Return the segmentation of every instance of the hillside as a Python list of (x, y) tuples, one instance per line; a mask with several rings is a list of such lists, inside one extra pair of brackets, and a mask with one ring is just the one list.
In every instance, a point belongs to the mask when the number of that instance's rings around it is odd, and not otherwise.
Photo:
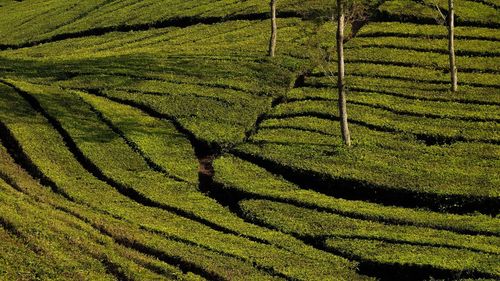
[(368, 17), (347, 27), (348, 39), (345, 46), (348, 109), (353, 147), (344, 147), (340, 133), (336, 88), (335, 25), (327, 19), (335, 9), (334, 0), (278, 0), (278, 45), (276, 58), (266, 57), (270, 25), (268, 1), (198, 0), (137, 1), (133, 0), (0, 0), (0, 280), (361, 280), (500, 279), (500, 3), (496, 0), (456, 0), (456, 48), (460, 91), (450, 93), (446, 27), (438, 24), (437, 4), (446, 14), (447, 1), (409, 0), (365, 1)]

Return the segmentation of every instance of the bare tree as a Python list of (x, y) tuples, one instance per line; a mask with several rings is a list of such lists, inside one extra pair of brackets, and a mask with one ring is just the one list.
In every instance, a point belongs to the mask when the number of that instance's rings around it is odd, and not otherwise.
[[(344, 42), (356, 34), (353, 27), (352, 34), (345, 36), (344, 32), (346, 24), (359, 24), (365, 22), (368, 18), (368, 6), (361, 1), (349, 0), (337, 0), (336, 15), (332, 14), (331, 19), (337, 21), (336, 44), (337, 62), (336, 73), (331, 64), (333, 57), (330, 55), (335, 52), (333, 44), (330, 48), (329, 44), (323, 44), (321, 37), (317, 38), (313, 35), (308, 44), (312, 50), (318, 50), (319, 52), (312, 52), (309, 57), (320, 70), (324, 72), (325, 76), (331, 80), (332, 84), (337, 84), (338, 96), (338, 107), (340, 119), (340, 123), (343, 142), (348, 146), (351, 146), (351, 138), (348, 124), (347, 101), (347, 90), (345, 78)], [(323, 19), (319, 18), (317, 22), (318, 24), (317, 29), (323, 23)]]
[(344, 52), (344, 29), (345, 21), (344, 0), (337, 0), (337, 45), (338, 67), (337, 76), (338, 98), (338, 102), (340, 121), (342, 136), (344, 142), (347, 146), (351, 146), (351, 140), (350, 133), (348, 125), (347, 108), (346, 102), (345, 83), (345, 75)]
[(271, 35), (269, 45), (269, 56), (274, 58), (276, 49), (277, 34), (277, 30), (276, 11), (276, 0), (270, 0), (271, 16)]
[(458, 89), (458, 71), (456, 65), (456, 61), (454, 43), (454, 23), (455, 19), (454, 8), (454, 0), (448, 0), (448, 17), (445, 16), (441, 11), (438, 4), (435, 2), (435, 6), (441, 17), (443, 21), (441, 22), (447, 22), (448, 36), (448, 47), (449, 57), (451, 85), (451, 91), (455, 93)]
[(451, 87), (452, 92), (456, 92), (458, 89), (458, 83), (457, 70), (455, 58), (454, 39), (454, 0), (448, 0), (449, 9), (448, 22), (448, 26), (449, 48), (450, 70), (451, 75), (452, 89)]

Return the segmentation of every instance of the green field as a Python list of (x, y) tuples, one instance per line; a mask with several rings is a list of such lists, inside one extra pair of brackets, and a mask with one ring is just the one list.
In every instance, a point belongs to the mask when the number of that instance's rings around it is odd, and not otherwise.
[(446, 27), (438, 24), (436, 4), (446, 13), (447, 1), (413, 0), (364, 1), (368, 18), (347, 27), (348, 40), (345, 45), (348, 113), (353, 145), (347, 148), (342, 142), (337, 104), (335, 26), (329, 19), (336, 9), (334, 0), (278, 0), (278, 41), (276, 58), (267, 57), (270, 24), (268, 0), (201, 0), (83, 0), (0, 0), (0, 280), (500, 280), (500, 2), (496, 0), (456, 0), (456, 49), (460, 91), (450, 93)]

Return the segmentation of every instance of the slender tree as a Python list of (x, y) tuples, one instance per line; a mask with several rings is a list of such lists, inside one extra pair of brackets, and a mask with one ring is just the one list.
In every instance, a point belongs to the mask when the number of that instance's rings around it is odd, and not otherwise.
[[(313, 37), (309, 43), (311, 48), (320, 52), (314, 52), (309, 56), (314, 62), (324, 73), (326, 77), (330, 79), (333, 84), (337, 82), (338, 100), (338, 107), (340, 119), (340, 123), (342, 138), (346, 146), (351, 146), (351, 139), (348, 121), (345, 73), (344, 48), (344, 43), (348, 38), (354, 34), (348, 35), (347, 39), (344, 33), (346, 24), (358, 24), (364, 22), (368, 19), (368, 6), (361, 1), (351, 0), (337, 0), (336, 15), (333, 13), (331, 17), (332, 21), (337, 20), (336, 44), (337, 62), (337, 72), (331, 68), (331, 56), (333, 49), (324, 44), (321, 44), (321, 39)], [(319, 18), (317, 23), (322, 24), (324, 18)], [(354, 33), (355, 31), (350, 31)]]
[(436, 3), (434, 4), (442, 19), (437, 21), (443, 24), (446, 23), (448, 31), (448, 46), (450, 71), (451, 85), (451, 91), (455, 93), (458, 89), (458, 71), (456, 65), (455, 51), (454, 44), (454, 23), (455, 19), (454, 8), (454, 0), (448, 0), (448, 16), (446, 17), (441, 11), (438, 4)]
[(271, 35), (269, 45), (269, 56), (274, 58), (276, 49), (277, 34), (277, 30), (276, 11), (276, 0), (270, 0), (271, 16)]
[(337, 0), (337, 44), (338, 66), (337, 76), (338, 96), (338, 103), (342, 136), (344, 142), (347, 146), (351, 146), (351, 141), (350, 132), (348, 126), (347, 107), (346, 103), (345, 82), (345, 75), (344, 52), (344, 29), (345, 21), (344, 0)]
[(455, 56), (454, 41), (454, 0), (448, 0), (449, 11), (448, 20), (448, 24), (449, 54), (450, 66), (451, 84), (452, 82), (451, 91), (455, 93), (458, 89), (458, 82), (456, 62)]

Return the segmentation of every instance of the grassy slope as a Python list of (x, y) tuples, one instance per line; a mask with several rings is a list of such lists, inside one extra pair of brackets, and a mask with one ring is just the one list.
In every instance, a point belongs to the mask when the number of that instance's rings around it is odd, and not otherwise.
[[(24, 43), (34, 40), (41, 40), (61, 34), (79, 32), (94, 28), (147, 24), (184, 18), (191, 19), (222, 18), (230, 16), (243, 17), (250, 14), (258, 14), (265, 17), (268, 9), (268, 4), (262, 1), (254, 0), (241, 2), (232, 0), (222, 1), (198, 1), (194, 0), (186, 1), (170, 0), (159, 3), (153, 0), (143, 1), (128, 0), (124, 1), (109, 0), (105, 1), (60, 1), (54, 0), (50, 1), (32, 0), (5, 6), (2, 10), (3, 16), (0, 23), (3, 44), (17, 44)], [(312, 13), (323, 13), (331, 3), (327, 0), (320, 0), (308, 1), (308, 6), (302, 5), (302, 1), (292, 0), (286, 0), (279, 3), (280, 10), (298, 15), (306, 15)]]
[[(269, 21), (264, 20), (268, 5), (263, 1), (170, 1), (159, 6), (155, 1), (27, 1), (0, 6), (1, 44), (20, 44), (47, 39), (54, 42), (0, 52), (1, 103), (2, 141), (22, 167), (74, 203), (37, 184), (29, 175), (16, 176), (19, 169), (4, 149), (0, 155), (7, 172), (0, 174), (5, 181), (0, 192), (6, 203), (0, 235), (10, 242), (1, 244), (4, 254), (0, 258), (5, 278), (13, 277), (12, 259), (23, 254), (23, 273), (36, 274), (31, 264), (36, 255), (30, 247), (12, 250), (23, 239), (34, 239), (54, 254), (40, 259), (39, 275), (71, 279), (56, 264), (62, 261), (72, 262), (75, 268), (120, 279), (193, 278), (224, 279), (273, 278), (320, 279), (329, 278), (363, 279), (351, 269), (359, 264), (360, 273), (389, 278), (470, 277), (498, 277), (498, 219), (485, 215), (457, 215), (442, 212), (479, 212), (498, 214), (498, 115), (498, 45), (495, 15), (484, 21), (470, 9), (481, 7), (466, 0), (458, 13), (460, 23), (478, 27), (459, 27), (457, 31), (461, 86), (458, 95), (447, 94), (444, 29), (431, 25), (396, 23), (368, 23), (347, 45), (350, 112), (355, 146), (349, 150), (343, 149), (339, 141), (332, 81), (323, 74), (325, 68), (335, 72), (334, 61), (314, 69), (308, 57), (316, 57), (315, 41), (332, 48), (335, 28), (291, 17), (327, 12), (329, 1), (282, 1), (279, 8), (286, 17), (279, 20), (278, 57), (272, 61), (265, 57)], [(215, 161), (216, 184), (198, 180), (196, 157), (210, 152), (209, 147), (238, 155), (252, 163), (227, 155)], [(378, 9), (388, 18), (400, 17), (428, 21), (430, 10), (401, 16), (403, 0), (388, 1)], [(106, 240), (106, 244), (92, 252), (94, 238), (81, 241), (81, 254), (69, 258), (59, 254), (73, 247), (67, 235), (77, 236), (85, 232)], [(54, 247), (34, 235), (28, 224), (39, 221), (44, 233), (59, 243)], [(49, 228), (43, 218), (54, 216), (65, 222)], [(308, 69), (310, 76), (294, 84), (298, 72)], [(83, 225), (80, 232), (66, 225), (76, 219)], [(468, 259), (467, 264), (454, 261), (454, 254)], [(192, 25), (217, 19), (225, 22)], [(433, 211), (401, 207), (430, 207)], [(77, 38), (62, 40), (70, 32)], [(423, 249), (430, 254), (413, 255)], [(42, 207), (44, 215), (32, 212)], [(21, 148), (28, 159), (18, 156)], [(490, 7), (482, 6), (486, 13), (492, 13)], [(21, 97), (31, 100), (31, 108)], [(58, 210), (72, 210), (61, 215)]]

